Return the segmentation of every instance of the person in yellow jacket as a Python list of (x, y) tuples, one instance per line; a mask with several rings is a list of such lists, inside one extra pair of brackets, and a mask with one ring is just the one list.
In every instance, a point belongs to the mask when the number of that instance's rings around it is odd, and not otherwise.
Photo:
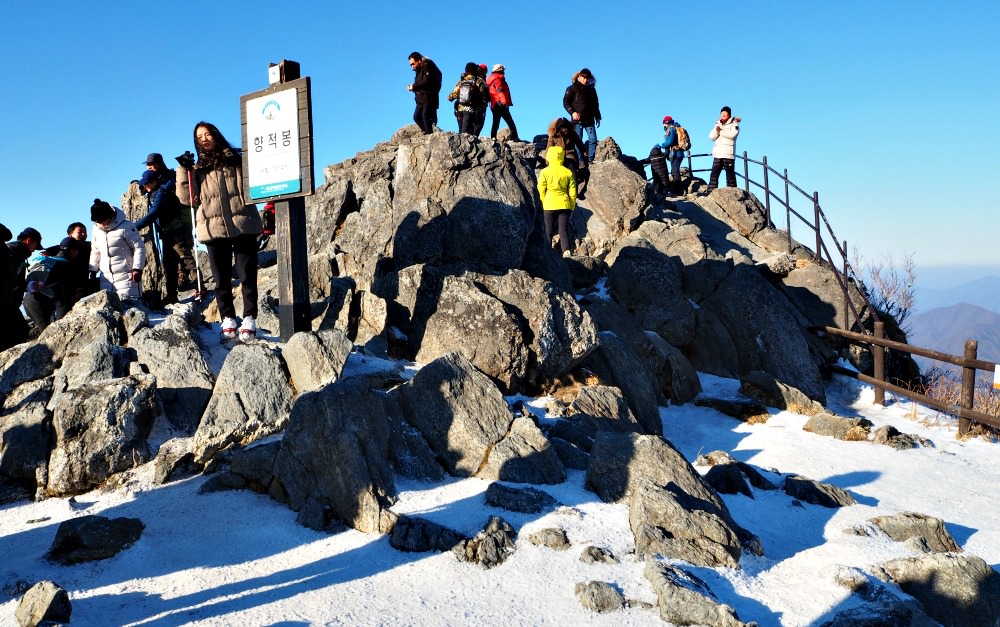
[(565, 153), (561, 146), (549, 146), (546, 151), (546, 158), (548, 165), (539, 172), (537, 187), (542, 204), (546, 239), (551, 245), (553, 226), (557, 223), (561, 250), (564, 256), (569, 256), (572, 248), (568, 228), (569, 219), (576, 206), (577, 194), (576, 180), (572, 171), (563, 165)]

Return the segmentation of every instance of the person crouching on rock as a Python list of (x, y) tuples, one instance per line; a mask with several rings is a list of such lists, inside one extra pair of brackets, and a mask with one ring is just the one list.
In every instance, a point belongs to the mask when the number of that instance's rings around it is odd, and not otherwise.
[(570, 256), (572, 248), (568, 228), (571, 215), (576, 206), (577, 190), (575, 177), (572, 171), (563, 165), (565, 153), (561, 146), (550, 146), (546, 151), (547, 166), (539, 172), (537, 186), (542, 203), (546, 240), (551, 245), (554, 222), (558, 224), (559, 241), (563, 256)]
[(101, 272), (100, 285), (101, 289), (113, 290), (124, 300), (141, 298), (141, 274), (146, 262), (145, 248), (140, 235), (132, 222), (126, 219), (121, 210), (100, 199), (95, 199), (91, 209), (91, 218), (95, 224), (89, 267), (91, 272)]

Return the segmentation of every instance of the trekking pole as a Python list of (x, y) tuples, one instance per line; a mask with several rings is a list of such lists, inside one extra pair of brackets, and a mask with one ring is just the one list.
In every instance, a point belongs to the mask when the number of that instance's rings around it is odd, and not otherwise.
[(187, 168), (189, 199), (191, 202), (190, 208), (192, 220), (193, 236), (195, 244), (193, 254), (196, 265), (196, 277), (197, 289), (194, 300), (200, 304), (204, 296), (204, 290), (202, 280), (202, 273), (200, 267), (200, 261), (197, 248), (198, 244), (196, 217), (194, 202), (193, 183), (193, 176), (190, 168)]

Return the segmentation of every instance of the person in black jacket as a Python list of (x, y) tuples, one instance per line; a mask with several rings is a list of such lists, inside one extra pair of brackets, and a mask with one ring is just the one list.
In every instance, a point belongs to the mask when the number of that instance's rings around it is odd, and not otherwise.
[(7, 265), (4, 286), (6, 290), (3, 301), (3, 310), (0, 314), (4, 316), (2, 327), (3, 336), (0, 340), (0, 346), (9, 347), (27, 341), (29, 333), (27, 322), (21, 313), (20, 308), (27, 285), (26, 278), (27, 258), (41, 246), (42, 235), (35, 229), (28, 227), (18, 235), (17, 240), (7, 244)]
[(576, 126), (576, 133), (582, 138), (585, 130), (587, 134), (587, 155), (589, 163), (593, 163), (596, 152), (597, 140), (596, 127), (599, 127), (602, 119), (596, 87), (596, 80), (589, 69), (584, 68), (573, 75), (571, 85), (564, 91), (563, 106)]
[(173, 180), (167, 186), (154, 170), (144, 170), (137, 183), (149, 200), (149, 207), (146, 215), (135, 223), (136, 229), (141, 230), (155, 223), (161, 241), (165, 280), (165, 296), (161, 304), (166, 305), (178, 302), (178, 285), (180, 277), (193, 275), (196, 269), (192, 251), (188, 243), (189, 229), (186, 235), (181, 203), (173, 191)]
[(418, 52), (414, 51), (409, 56), (409, 63), (415, 74), (415, 81), (408, 86), (408, 90), (414, 93), (416, 105), (413, 118), (415, 122), (425, 134), (430, 134), (437, 121), (437, 112), (439, 105), (439, 94), (442, 84), (442, 75), (435, 63)]

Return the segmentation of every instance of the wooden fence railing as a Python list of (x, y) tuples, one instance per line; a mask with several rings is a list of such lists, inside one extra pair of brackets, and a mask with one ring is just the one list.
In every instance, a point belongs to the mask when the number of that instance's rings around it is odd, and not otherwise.
[[(959, 435), (965, 435), (969, 430), (973, 421), (1000, 429), (1000, 417), (989, 415), (974, 409), (975, 399), (976, 371), (996, 372), (997, 363), (977, 359), (978, 341), (966, 340), (963, 357), (957, 356), (886, 339), (884, 335), (884, 322), (875, 322), (873, 335), (866, 335), (843, 330), (835, 327), (824, 327), (824, 332), (871, 346), (874, 365), (872, 377), (852, 370), (835, 366), (835, 371), (875, 386), (875, 404), (884, 405), (884, 391), (889, 391), (955, 416), (959, 419)], [(962, 367), (961, 395), (958, 405), (950, 404), (888, 382), (885, 377), (884, 358), (885, 349), (890, 349)]]
[[(820, 205), (818, 192), (808, 193), (790, 180), (786, 168), (780, 173), (768, 164), (767, 156), (757, 161), (744, 152), (735, 158), (742, 163), (742, 168), (736, 168), (737, 179), (742, 179), (745, 191), (750, 193), (752, 186), (763, 192), (765, 213), (768, 224), (772, 224), (772, 200), (784, 209), (788, 246), (791, 253), (793, 222), (812, 230), (815, 237), (814, 259), (826, 261), (830, 265), (844, 295), (845, 317), (843, 328), (825, 327), (823, 331), (855, 342), (867, 344), (873, 349), (874, 377), (835, 366), (837, 371), (875, 386), (875, 404), (884, 404), (884, 394), (886, 390), (955, 416), (959, 419), (959, 435), (965, 435), (974, 421), (1000, 429), (1000, 418), (974, 410), (976, 370), (995, 372), (997, 363), (977, 359), (978, 342), (969, 339), (965, 346), (965, 355), (961, 357), (886, 339), (884, 333), (884, 326), (862, 289), (857, 290), (864, 301), (860, 312), (849, 295), (849, 281), (854, 281), (860, 288), (863, 284), (848, 260), (846, 239), (841, 243), (836, 237)], [(884, 353), (886, 348), (959, 366), (962, 370), (962, 389), (959, 405), (946, 403), (886, 381)], [(709, 172), (712, 167), (694, 168), (694, 159), (712, 159), (712, 154), (689, 154), (685, 157), (690, 174)], [(761, 167), (761, 181), (754, 180), (751, 175), (751, 165)], [(824, 239), (824, 227), (838, 256), (833, 256)], [(799, 212), (792, 204), (806, 202), (810, 208)], [(862, 311), (873, 324), (870, 329), (865, 326)], [(777, 193), (772, 183), (772, 175), (780, 183)], [(803, 213), (812, 213), (808, 219)], [(852, 313), (853, 320), (847, 318)]]
[[(878, 315), (861, 289), (857, 290), (864, 301), (859, 310), (850, 296), (849, 282), (853, 280), (858, 287), (863, 284), (848, 260), (847, 241), (840, 242), (836, 237), (820, 204), (818, 192), (808, 193), (789, 179), (787, 168), (780, 172), (768, 164), (766, 155), (759, 161), (752, 158), (745, 151), (735, 159), (742, 162), (742, 168), (736, 167), (737, 178), (742, 180), (745, 190), (750, 194), (753, 187), (763, 192), (763, 201), (767, 223), (773, 224), (772, 201), (784, 209), (785, 227), (789, 253), (793, 244), (793, 224), (808, 228), (812, 233), (815, 244), (813, 255), (816, 260), (824, 260), (830, 265), (844, 295), (844, 329), (853, 329), (864, 334), (871, 334), (872, 329), (863, 322), (879, 320)], [(690, 174), (710, 172), (711, 167), (695, 168), (695, 159), (713, 159), (710, 153), (689, 154), (685, 157)], [(760, 181), (755, 180), (756, 166), (760, 166)], [(832, 254), (826, 243), (828, 238), (834, 249)], [(829, 237), (824, 239), (824, 231)]]

